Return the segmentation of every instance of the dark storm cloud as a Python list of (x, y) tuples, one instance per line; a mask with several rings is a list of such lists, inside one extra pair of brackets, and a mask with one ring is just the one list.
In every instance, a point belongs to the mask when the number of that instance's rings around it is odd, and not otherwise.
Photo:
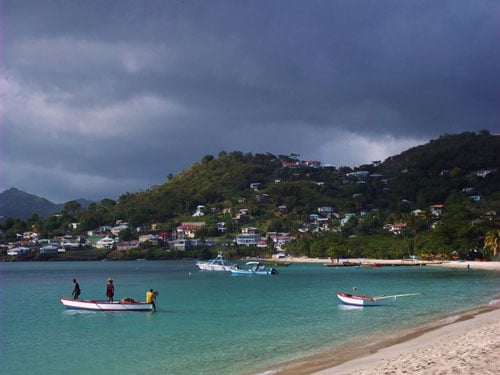
[(2, 78), (3, 144), (3, 189), (12, 186), (59, 201), (83, 197), (97, 199), (146, 188), (164, 181), (168, 173), (178, 173), (205, 155), (234, 150), (280, 154), (299, 152), (305, 157), (336, 165), (355, 165), (382, 159), (446, 133), (487, 129), (498, 132), (499, 63), (498, 34), (499, 4), (494, 1), (268, 1), (264, 2), (246, 1), (11, 1), (4, 1), (4, 42)]

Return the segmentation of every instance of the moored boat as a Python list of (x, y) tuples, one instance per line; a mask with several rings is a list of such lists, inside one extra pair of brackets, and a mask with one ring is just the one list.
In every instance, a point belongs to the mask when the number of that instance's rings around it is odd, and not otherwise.
[(76, 300), (68, 298), (61, 297), (60, 300), (64, 306), (68, 309), (82, 310), (101, 311), (153, 311), (153, 304), (144, 302), (116, 301), (111, 302), (107, 301), (81, 300)]
[(219, 252), (217, 257), (205, 262), (201, 261), (197, 261), (196, 265), (200, 270), (209, 271), (231, 271), (235, 265), (229, 262), (222, 252)]
[(376, 306), (382, 304), (373, 297), (364, 295), (356, 294), (351, 294), (339, 292), (337, 295), (341, 302), (348, 305), (361, 306)]
[(395, 301), (398, 297), (411, 296), (419, 295), (421, 293), (413, 293), (374, 297), (365, 295), (357, 294), (351, 294), (339, 292), (338, 291), (337, 296), (342, 303), (347, 305), (360, 306), (378, 306), (387, 304)]
[(270, 275), (276, 275), (280, 273), (276, 269), (271, 267), (267, 267), (263, 265), (260, 262), (252, 261), (245, 264), (249, 267), (246, 269), (241, 269), (238, 267), (231, 269), (232, 275), (257, 275), (261, 276)]
[(329, 263), (324, 263), (324, 266), (329, 267), (357, 267), (361, 266), (361, 263), (357, 262), (345, 261), (337, 262), (333, 262), (333, 261)]
[(268, 267), (289, 267), (291, 264), (291, 262), (277, 261), (264, 261), (263, 264)]
[(362, 266), (364, 268), (382, 268), (382, 265), (378, 263), (363, 263)]

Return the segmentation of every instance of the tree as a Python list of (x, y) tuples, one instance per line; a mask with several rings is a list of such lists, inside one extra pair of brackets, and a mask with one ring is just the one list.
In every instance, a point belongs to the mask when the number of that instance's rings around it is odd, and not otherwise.
[(64, 211), (69, 217), (73, 217), (81, 212), (82, 207), (80, 203), (74, 200), (72, 201), (70, 201), (64, 204)]
[(130, 241), (134, 239), (137, 239), (137, 234), (133, 232), (131, 228), (129, 227), (126, 228), (120, 231), (118, 236), (120, 240), (125, 241)]
[(492, 230), (490, 231), (486, 234), (484, 247), (487, 248), (491, 249), (493, 253), (493, 256), (496, 257), (498, 253), (498, 249), (500, 248), (500, 230), (498, 229), (496, 230)]

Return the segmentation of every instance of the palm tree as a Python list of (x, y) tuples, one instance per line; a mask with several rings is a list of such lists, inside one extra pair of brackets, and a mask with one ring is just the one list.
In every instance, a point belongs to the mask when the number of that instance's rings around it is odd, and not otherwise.
[(490, 231), (486, 234), (484, 247), (486, 248), (490, 248), (493, 252), (493, 256), (496, 257), (498, 252), (498, 250), (500, 247), (500, 229), (496, 229)]

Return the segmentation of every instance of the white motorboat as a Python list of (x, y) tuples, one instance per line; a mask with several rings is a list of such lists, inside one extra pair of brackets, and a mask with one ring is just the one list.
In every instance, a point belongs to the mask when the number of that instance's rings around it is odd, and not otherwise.
[(209, 271), (231, 271), (235, 265), (229, 262), (227, 258), (225, 258), (223, 252), (219, 252), (217, 257), (205, 262), (199, 260), (196, 264), (200, 270)]

